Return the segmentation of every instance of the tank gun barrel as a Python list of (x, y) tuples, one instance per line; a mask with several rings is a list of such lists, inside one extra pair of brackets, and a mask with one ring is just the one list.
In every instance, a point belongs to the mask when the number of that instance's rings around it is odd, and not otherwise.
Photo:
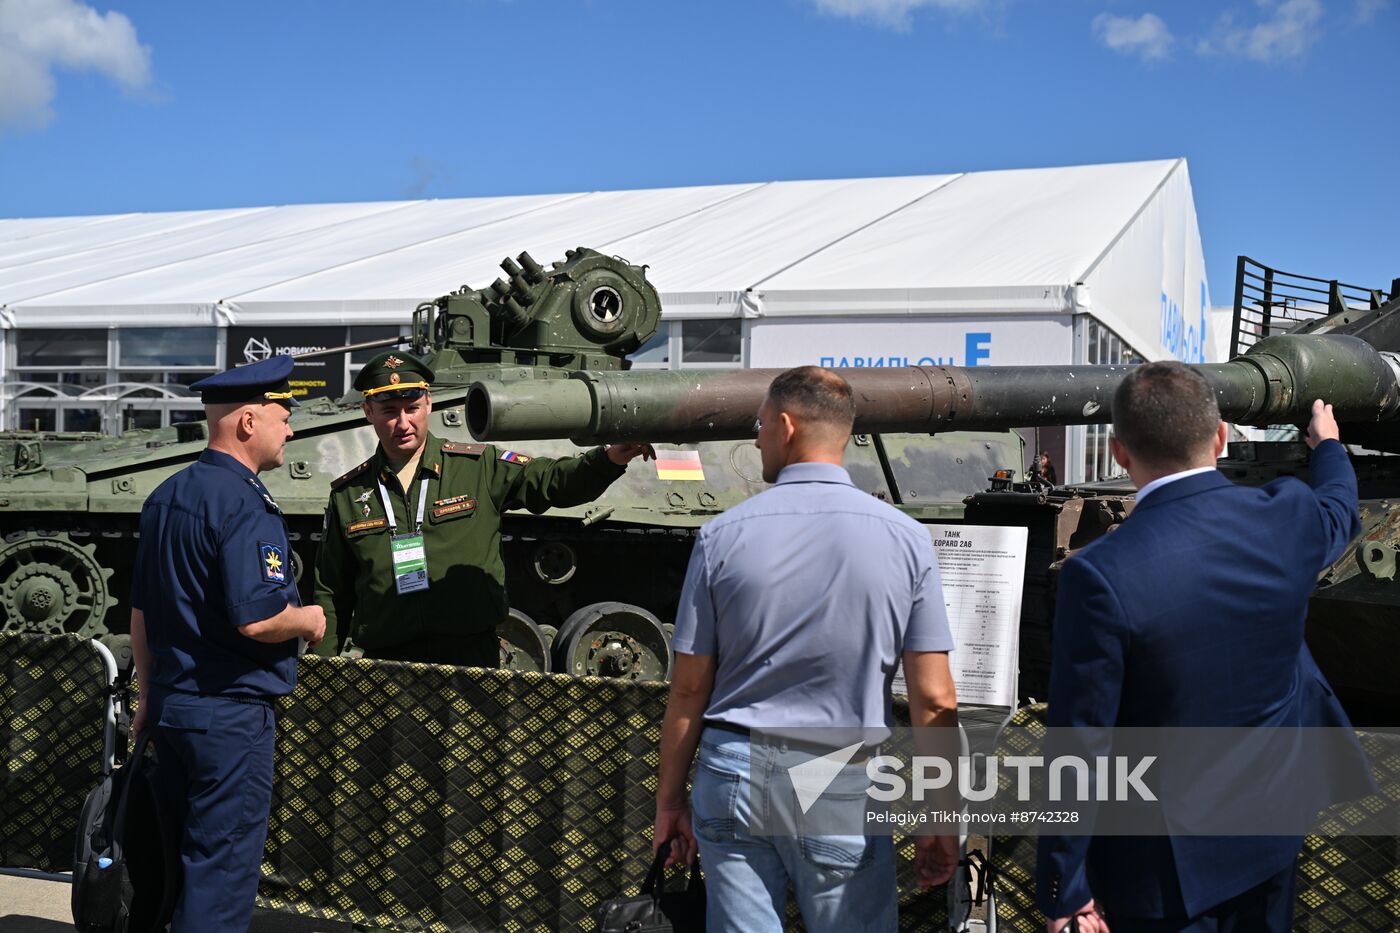
[[(473, 383), (467, 401), (467, 425), (477, 440), (500, 441), (566, 437), (581, 444), (642, 440), (681, 443), (753, 437), (755, 414), (777, 369), (719, 371), (575, 372), (569, 378)], [(953, 367), (839, 368), (856, 395), (856, 433), (994, 430), (1017, 427), (1109, 423), (1113, 393), (1130, 366)], [(1400, 418), (1400, 361), (1354, 336), (1334, 335), (1282, 335), (1262, 340), (1247, 354), (1225, 363), (1195, 365), (1214, 388), (1224, 420), (1249, 425), (1306, 424), (1314, 397), (1329, 401), (1341, 422), (1373, 424)]]
[(410, 342), (413, 338), (406, 336), (396, 336), (337, 347), (323, 349), (292, 355), (293, 359), (299, 361), (311, 360), (365, 350), (396, 346)]

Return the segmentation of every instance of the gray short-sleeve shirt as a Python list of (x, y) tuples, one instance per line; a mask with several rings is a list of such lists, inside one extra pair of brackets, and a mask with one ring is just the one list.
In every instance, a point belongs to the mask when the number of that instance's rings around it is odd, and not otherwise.
[(705, 719), (763, 730), (786, 726), (891, 726), (890, 686), (903, 651), (951, 651), (952, 645), (933, 546), (925, 528), (893, 507), (856, 488), (843, 468), (825, 463), (797, 463), (784, 468), (773, 487), (710, 522), (700, 530), (686, 575), (672, 641), (676, 652), (716, 656), (716, 677)]

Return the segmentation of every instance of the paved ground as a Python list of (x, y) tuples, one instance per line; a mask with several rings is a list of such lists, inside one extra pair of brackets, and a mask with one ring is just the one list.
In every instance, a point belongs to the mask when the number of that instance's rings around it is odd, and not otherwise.
[[(73, 933), (70, 904), (70, 887), (68, 883), (0, 876), (0, 933)], [(335, 922), (311, 920), (289, 915), (270, 912), (257, 912), (249, 933), (350, 933), (350, 925)]]
[[(70, 902), (70, 887), (68, 883), (0, 876), (0, 933), (72, 933)], [(351, 925), (334, 922), (314, 920), (266, 911), (256, 912), (249, 933), (351, 933)], [(984, 931), (985, 908), (974, 908), (971, 931)], [(980, 844), (984, 841), (977, 837), (968, 842)]]

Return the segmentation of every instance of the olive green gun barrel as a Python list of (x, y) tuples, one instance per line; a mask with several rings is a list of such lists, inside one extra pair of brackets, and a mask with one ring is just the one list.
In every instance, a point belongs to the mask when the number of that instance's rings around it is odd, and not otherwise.
[[(479, 441), (508, 441), (566, 437), (580, 444), (643, 441), (685, 443), (753, 437), (756, 413), (773, 378), (781, 369), (575, 373), (568, 378), (473, 383), (467, 401), (467, 426)], [(855, 433), (926, 432), (1109, 423), (1113, 393), (1131, 367), (1123, 366), (927, 367), (845, 368), (836, 370), (853, 388), (856, 405)], [(1400, 418), (1400, 361), (1356, 337), (1341, 335), (1284, 335), (1263, 339), (1246, 355), (1222, 364), (1195, 364), (1215, 391), (1224, 420), (1256, 426), (1306, 423), (1315, 397), (1332, 403), (1339, 422), (1372, 424)]]
[(396, 336), (336, 347), (310, 351), (292, 355), (293, 360), (306, 361), (324, 358), (371, 349), (395, 346), (410, 342), (412, 338), (405, 336)]

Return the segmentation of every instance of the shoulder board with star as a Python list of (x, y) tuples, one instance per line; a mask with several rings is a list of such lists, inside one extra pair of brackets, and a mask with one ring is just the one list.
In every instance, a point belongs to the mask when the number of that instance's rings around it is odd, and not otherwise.
[(443, 442), (441, 449), (443, 453), (465, 455), (478, 457), (485, 451), (486, 445), (481, 444), (450, 442)]
[(246, 480), (257, 495), (261, 497), (270, 512), (280, 515), (282, 511), (280, 507), (272, 498), (270, 494), (258, 481), (251, 477)]
[(352, 479), (366, 471), (370, 467), (371, 461), (367, 460), (347, 472), (341, 476), (332, 481), (331, 486), (332, 490), (337, 490), (341, 488)]

